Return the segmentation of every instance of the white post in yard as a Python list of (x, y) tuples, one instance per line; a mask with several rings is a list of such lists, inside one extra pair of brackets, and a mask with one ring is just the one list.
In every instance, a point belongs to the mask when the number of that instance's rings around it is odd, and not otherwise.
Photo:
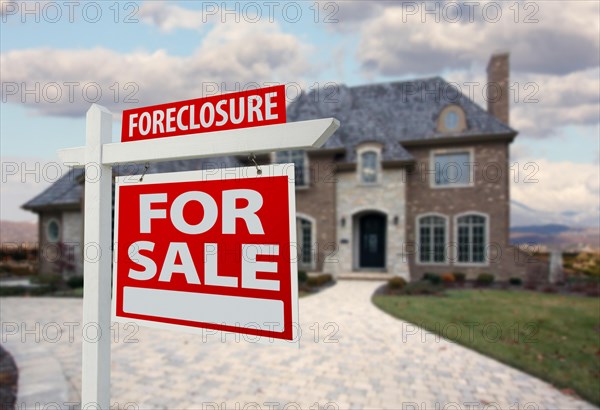
[(112, 121), (112, 114), (104, 107), (95, 104), (88, 111), (86, 117), (84, 224), (84, 286), (83, 309), (82, 366), (82, 409), (89, 408), (109, 409), (110, 396), (110, 355), (111, 337), (110, 333), (111, 315), (111, 277), (112, 175), (112, 166), (102, 164), (103, 144), (111, 143)]

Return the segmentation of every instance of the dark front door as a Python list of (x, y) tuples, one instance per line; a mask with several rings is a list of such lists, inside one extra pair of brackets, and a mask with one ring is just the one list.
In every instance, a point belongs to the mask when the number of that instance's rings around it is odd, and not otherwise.
[(369, 214), (360, 218), (359, 226), (360, 268), (385, 268), (385, 245), (386, 223), (386, 216), (378, 214)]

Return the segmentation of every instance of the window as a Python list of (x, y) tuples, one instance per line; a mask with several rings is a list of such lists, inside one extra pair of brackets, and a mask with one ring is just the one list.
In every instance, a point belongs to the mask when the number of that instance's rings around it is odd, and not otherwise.
[(361, 154), (361, 182), (366, 183), (377, 183), (377, 153), (373, 151), (368, 151)]
[(471, 155), (471, 151), (463, 151), (459, 152), (444, 152), (434, 153), (433, 158), (433, 165), (435, 172), (434, 186), (443, 187), (469, 186), (472, 184)]
[(59, 238), (60, 232), (60, 227), (58, 221), (55, 219), (51, 219), (47, 224), (46, 230), (46, 234), (47, 238), (50, 242), (57, 242)]
[(419, 262), (424, 263), (444, 263), (446, 260), (447, 219), (440, 216), (424, 216), (419, 218), (418, 228), (419, 238)]
[(485, 263), (485, 258), (486, 240), (487, 234), (486, 230), (487, 220), (486, 216), (471, 214), (473, 215), (465, 215), (457, 218), (457, 239), (458, 253), (457, 258), (458, 262), (467, 263)]
[(313, 269), (313, 251), (312, 247), (313, 239), (313, 224), (310, 220), (300, 217), (297, 220), (297, 234), (299, 266), (305, 268)]
[(443, 133), (459, 133), (464, 131), (467, 129), (467, 125), (466, 118), (464, 110), (460, 106), (453, 104), (447, 106), (442, 109), (438, 116), (437, 125), (437, 131)]
[(307, 161), (306, 155), (304, 151), (292, 150), (290, 151), (279, 151), (275, 153), (276, 163), (293, 163), (295, 167), (295, 182), (296, 186), (308, 186), (308, 174), (306, 165)]
[(458, 124), (459, 120), (458, 114), (454, 111), (450, 111), (445, 114), (445, 116), (443, 120), (444, 122), (444, 126), (449, 130), (454, 130), (458, 128)]

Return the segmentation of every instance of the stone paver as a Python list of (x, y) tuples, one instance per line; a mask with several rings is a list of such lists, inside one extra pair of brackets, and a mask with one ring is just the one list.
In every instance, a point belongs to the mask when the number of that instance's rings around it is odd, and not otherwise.
[[(493, 360), (413, 327), (384, 314), (371, 304), (370, 299), (379, 282), (341, 281), (335, 287), (300, 300), (300, 312), (302, 336), (300, 349), (235, 341), (233, 335), (227, 335), (227, 343), (222, 343), (218, 335), (199, 336), (145, 328), (134, 329), (124, 325), (114, 326), (112, 354), (112, 408), (122, 408), (207, 409), (273, 409), (318, 408), (471, 409), (546, 409), (580, 409), (595, 408), (590, 404), (563, 394), (548, 384)], [(81, 381), (81, 299), (6, 298), (0, 300), (3, 343), (19, 363), (19, 358), (40, 357), (42, 350), (50, 362), (41, 361), (37, 372), (56, 380), (56, 386), (50, 386), (56, 394), (64, 386), (69, 386), (68, 400), (77, 400)], [(35, 332), (13, 334), (7, 331), (7, 323), (15, 323)], [(55, 323), (61, 326), (62, 334), (57, 337)], [(36, 328), (41, 341), (35, 342)]]

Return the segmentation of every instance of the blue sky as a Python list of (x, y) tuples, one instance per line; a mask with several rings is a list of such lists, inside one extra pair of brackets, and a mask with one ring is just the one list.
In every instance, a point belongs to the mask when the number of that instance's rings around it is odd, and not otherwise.
[[(556, 2), (539, 2), (534, 10), (525, 2), (473, 2), (469, 11), (463, 3), (411, 2), (412, 8), (397, 2), (135, 2), (76, 2), (71, 16), (63, 2), (22, 3), (0, 0), (2, 9), (0, 32), (2, 89), (0, 144), (3, 166), (1, 219), (32, 220), (35, 216), (19, 209), (19, 205), (47, 186), (48, 181), (22, 182), (21, 175), (6, 175), (5, 164), (53, 161), (57, 149), (83, 144), (85, 130), (84, 115), (92, 98), (82, 98), (81, 89), (102, 90), (101, 102), (117, 114), (125, 108), (196, 97), (213, 84), (226, 83), (226, 90), (252, 82), (293, 82), (306, 89), (332, 82), (355, 85), (437, 75), (460, 84), (485, 81), (485, 67), (490, 55), (499, 49), (511, 52), (511, 78), (515, 91), (510, 124), (521, 133), (511, 148), (512, 160), (522, 165), (532, 161), (540, 165), (540, 182), (532, 186), (513, 181), (511, 198), (549, 216), (547, 221), (586, 226), (598, 220), (598, 198), (600, 58), (598, 2), (569, 2), (568, 8)], [(33, 101), (36, 93), (21, 95), (23, 83), (32, 90), (38, 83), (40, 102)], [(526, 223), (529, 217), (514, 210), (513, 224)], [(69, 101), (66, 83), (74, 84), (73, 101)], [(526, 101), (534, 85), (536, 102)], [(481, 92), (473, 98), (485, 108)], [(126, 94), (132, 93), (137, 102), (125, 101)], [(60, 90), (60, 99), (48, 93)], [(456, 13), (460, 5), (462, 13), (459, 19)], [(573, 192), (573, 178), (578, 189)], [(299, 9), (303, 17), (296, 18)]]

